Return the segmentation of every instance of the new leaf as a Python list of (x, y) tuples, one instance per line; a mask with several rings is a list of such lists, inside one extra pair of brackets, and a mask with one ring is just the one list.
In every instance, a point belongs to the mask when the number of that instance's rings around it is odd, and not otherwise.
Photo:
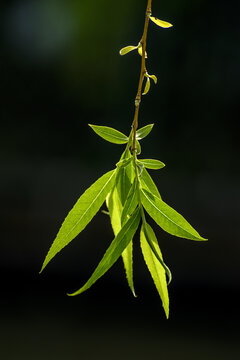
[(150, 124), (148, 125), (147, 125), (137, 130), (136, 135), (136, 139), (139, 140), (140, 140), (146, 137), (151, 131), (154, 125), (155, 124)]
[(110, 127), (93, 125), (89, 124), (89, 125), (94, 131), (94, 132), (107, 141), (117, 144), (124, 144), (128, 142), (128, 137), (122, 133)]

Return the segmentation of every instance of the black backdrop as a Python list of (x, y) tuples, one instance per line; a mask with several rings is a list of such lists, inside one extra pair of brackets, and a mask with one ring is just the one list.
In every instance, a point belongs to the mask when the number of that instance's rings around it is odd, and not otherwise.
[(79, 297), (69, 298), (65, 294), (80, 287), (94, 269), (112, 238), (112, 233), (107, 217), (100, 212), (89, 227), (51, 263), (42, 275), (37, 275), (43, 259), (65, 216), (81, 193), (104, 172), (113, 168), (121, 153), (122, 148), (105, 142), (92, 133), (87, 123), (112, 126), (126, 133), (130, 132), (141, 57), (133, 53), (121, 58), (117, 52), (124, 46), (137, 44), (142, 31), (146, 1), (49, 0), (35, 1), (20, 0), (16, 1), (2, 1), (0, 6), (1, 48), (0, 64), (1, 120), (0, 144), (1, 168), (0, 192), (1, 202), (1, 242), (0, 265), (2, 283), (1, 306), (0, 350), (4, 359), (96, 359), (149, 358), (165, 356), (169, 359), (217, 359), (236, 358), (239, 353), (239, 230), (239, 143), (238, 139), (239, 99), (239, 3), (223, 1), (153, 1), (153, 15), (173, 23), (175, 27), (164, 31), (150, 23), (148, 46), (148, 72), (158, 76), (158, 86), (153, 86), (141, 105), (140, 125), (155, 122), (154, 130), (143, 142), (143, 157), (159, 158), (167, 165), (165, 169), (152, 174), (165, 201), (182, 213), (203, 236), (209, 238), (209, 243), (197, 243), (169, 236), (156, 228), (160, 244), (166, 261), (173, 273), (173, 281), (170, 287), (170, 319), (166, 322), (158, 297), (139, 251), (136, 237), (134, 252), (135, 262), (134, 271), (137, 299), (133, 299), (124, 278), (123, 267), (120, 260), (92, 289)]

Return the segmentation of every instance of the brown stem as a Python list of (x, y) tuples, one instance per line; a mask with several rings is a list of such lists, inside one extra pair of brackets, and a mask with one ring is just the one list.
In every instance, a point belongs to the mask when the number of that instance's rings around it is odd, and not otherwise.
[(147, 34), (148, 29), (149, 19), (151, 15), (151, 10), (152, 0), (148, 0), (145, 19), (144, 29), (142, 37), (140, 41), (140, 43), (142, 46), (142, 55), (141, 68), (137, 94), (135, 100), (135, 110), (134, 119), (132, 124), (133, 132), (133, 136), (132, 151), (136, 151), (136, 133), (138, 126), (138, 120), (139, 108), (141, 100), (142, 88), (144, 76), (146, 72), (146, 65), (145, 54), (146, 50)]

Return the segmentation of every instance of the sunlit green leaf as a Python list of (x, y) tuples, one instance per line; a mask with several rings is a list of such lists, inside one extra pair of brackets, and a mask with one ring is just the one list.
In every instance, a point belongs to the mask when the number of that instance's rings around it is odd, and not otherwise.
[(146, 95), (148, 92), (150, 88), (150, 80), (147, 76), (146, 85), (145, 83), (144, 93), (143, 91), (142, 95)]
[(148, 213), (156, 222), (162, 229), (171, 234), (180, 237), (184, 238), (198, 241), (202, 241), (207, 240), (200, 236), (194, 228), (187, 222), (183, 216), (173, 209), (160, 199), (152, 194), (142, 189), (141, 192), (141, 200), (144, 207)]
[(117, 144), (124, 144), (128, 142), (128, 137), (122, 133), (110, 127), (93, 125), (89, 124), (89, 126), (93, 129), (95, 133), (107, 141)]
[(127, 171), (127, 167), (120, 167), (122, 168), (118, 168), (118, 172), (116, 176), (116, 185), (120, 200), (123, 206), (125, 202), (129, 191), (131, 186), (131, 181), (129, 178)]
[(111, 192), (107, 198), (107, 199), (106, 203), (109, 211), (111, 224), (114, 232), (115, 236), (117, 235), (121, 228), (121, 223), (122, 205), (121, 200), (120, 200), (116, 186), (114, 186)]
[(153, 245), (158, 256), (162, 259), (162, 255), (155, 235), (149, 224), (145, 224), (145, 230), (143, 225), (140, 234), (141, 247), (145, 261), (152, 277), (159, 294), (162, 301), (163, 306), (167, 319), (169, 316), (169, 301), (167, 285), (165, 271), (163, 267), (156, 257), (150, 246), (146, 236), (146, 230), (149, 238), (150, 237)]
[(121, 222), (123, 226), (126, 221), (127, 221), (128, 217), (132, 214), (136, 207), (138, 203), (137, 181), (136, 179), (136, 177), (130, 189), (125, 203), (123, 209), (121, 217)]
[(119, 55), (124, 55), (138, 48), (137, 46), (127, 46), (123, 48), (122, 48), (119, 53), (121, 54)]
[(134, 297), (136, 297), (136, 295), (133, 280), (133, 242), (132, 239), (122, 253), (122, 257), (126, 274), (127, 281), (130, 288)]
[(173, 25), (168, 22), (164, 21), (161, 20), (155, 17), (153, 17), (151, 16), (150, 18), (154, 23), (163, 28), (169, 28), (173, 26)]
[(52, 258), (75, 238), (86, 226), (90, 222), (94, 216), (98, 211), (105, 200), (107, 195), (111, 190), (114, 184), (116, 174), (116, 170), (112, 170), (104, 175), (100, 178), (84, 192), (67, 216), (62, 225), (47, 255), (44, 261), (41, 271), (43, 270)]
[(136, 145), (137, 155), (140, 155), (141, 153), (141, 147), (140, 143), (136, 138)]
[(140, 180), (141, 185), (144, 189), (148, 191), (157, 197), (159, 197), (161, 200), (161, 197), (156, 185), (155, 184), (151, 177), (145, 168), (144, 168), (141, 175)]
[[(121, 221), (122, 210), (122, 206), (116, 187), (114, 187), (111, 193), (108, 198), (107, 205), (110, 215), (111, 223), (115, 236), (118, 234), (121, 229), (122, 226)], [(127, 277), (128, 284), (134, 296), (136, 296), (134, 288), (133, 279), (133, 260), (132, 251), (133, 253), (132, 241), (130, 241), (130, 242), (125, 249), (122, 254), (122, 257), (126, 274), (126, 279)]]
[(77, 291), (68, 295), (74, 296), (79, 294), (90, 288), (96, 281), (106, 273), (117, 260), (132, 239), (138, 227), (140, 220), (140, 213), (138, 207), (133, 214), (114, 239), (104, 255), (102, 259), (95, 270), (90, 278), (83, 287), (82, 287)]
[[(143, 224), (143, 227), (146, 239), (152, 251), (156, 258), (164, 269), (168, 278), (168, 283), (169, 285), (172, 279), (172, 275), (170, 270), (164, 262), (162, 256), (159, 256), (159, 252), (157, 251), (158, 247), (158, 243), (156, 238), (155, 235), (152, 229), (150, 229), (150, 225), (148, 225), (145, 221)], [(153, 233), (154, 234), (154, 238), (153, 235)]]
[(154, 125), (155, 124), (150, 124), (148, 125), (147, 125), (137, 130), (136, 135), (136, 139), (139, 140), (140, 140), (146, 137), (151, 131)]
[(163, 168), (165, 165), (165, 164), (158, 160), (152, 159), (140, 159), (137, 161), (144, 165), (144, 167), (148, 168), (149, 169), (155, 169), (155, 170)]
[[(129, 173), (129, 168), (131, 169), (131, 163), (123, 169), (125, 170), (118, 173), (117, 178), (118, 176), (117, 186), (114, 187), (111, 193), (108, 197), (107, 202), (107, 206), (109, 210), (111, 222), (114, 231), (115, 237), (120, 230), (122, 226), (121, 221), (122, 212), (123, 208), (123, 202), (125, 202), (127, 197), (127, 191), (131, 185), (131, 179), (130, 181), (131, 174), (131, 170)], [(133, 253), (132, 240), (130, 242), (122, 254), (122, 257), (127, 278), (128, 284), (134, 296), (136, 296), (134, 288), (133, 279), (133, 264), (132, 251)], [(120, 158), (124, 161), (132, 158), (132, 157), (129, 151), (125, 151)]]
[(129, 157), (131, 158), (121, 160), (115, 165), (120, 168), (121, 167), (126, 167), (129, 163), (130, 165), (131, 160), (132, 162), (132, 157)]

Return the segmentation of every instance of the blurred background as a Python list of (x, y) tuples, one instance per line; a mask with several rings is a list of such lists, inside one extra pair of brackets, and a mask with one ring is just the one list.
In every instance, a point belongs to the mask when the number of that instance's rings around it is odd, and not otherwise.
[(209, 241), (202, 243), (172, 237), (154, 226), (166, 262), (173, 272), (173, 280), (169, 288), (170, 300), (170, 319), (166, 322), (159, 298), (139, 250), (139, 240), (136, 236), (134, 248), (134, 274), (137, 299), (133, 298), (127, 285), (121, 260), (87, 292), (78, 297), (68, 298), (65, 293), (75, 291), (89, 278), (113, 237), (107, 216), (100, 212), (79, 237), (51, 262), (42, 275), (38, 274), (45, 256), (64, 218), (83, 191), (105, 172), (112, 169), (119, 158), (123, 148), (103, 141), (92, 132), (87, 123), (111, 126), (125, 133), (129, 133), (132, 120), (141, 59), (135, 52), (119, 57), (119, 50), (126, 45), (137, 45), (142, 33), (146, 1), (75, 0), (2, 0), (0, 6), (0, 67), (1, 121), (0, 144), (1, 167), (0, 188), (1, 210), (1, 241), (0, 264), (2, 293), (1, 298), (0, 353), (3, 360), (120, 359), (135, 359), (158, 358), (195, 360), (236, 359), (240, 355), (239, 334), (239, 302), (240, 298), (239, 237), (239, 140), (238, 123), (239, 115), (240, 51), (239, 2), (196, 0), (153, 1), (153, 15), (175, 25), (170, 30), (161, 29), (150, 22), (148, 44), (148, 73), (157, 75), (158, 83), (142, 101), (140, 115), (140, 126), (155, 122), (153, 132), (142, 143), (142, 157), (147, 158), (158, 158), (167, 165), (163, 170), (151, 173), (165, 201), (181, 213)]

